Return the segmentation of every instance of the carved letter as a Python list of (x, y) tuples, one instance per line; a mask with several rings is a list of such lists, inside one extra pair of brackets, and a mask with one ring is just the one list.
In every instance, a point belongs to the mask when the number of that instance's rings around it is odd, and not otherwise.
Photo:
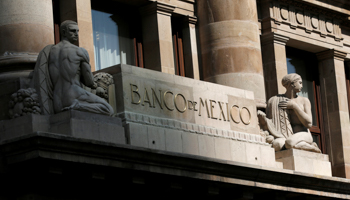
[(202, 99), (202, 98), (200, 98), (199, 112), (199, 116), (201, 116), (201, 104), (204, 108), (204, 104), (206, 108), (208, 118), (210, 118), (210, 115), (207, 103), (207, 101), (205, 98), (205, 105), (203, 100)]
[[(243, 123), (243, 124), (248, 125), (250, 124), (251, 120), (251, 114), (249, 110), (247, 109), (249, 108), (243, 107), (242, 108), (240, 111), (240, 118)], [(247, 112), (249, 116), (249, 120), (248, 121), (244, 121), (244, 118), (242, 116), (242, 112), (244, 108)]]
[[(186, 103), (186, 99), (185, 98), (182, 94), (179, 93), (175, 95), (174, 98), (174, 104), (177, 110), (182, 113), (186, 111), (187, 107)], [(181, 96), (183, 98), (184, 102), (184, 106), (183, 110), (180, 110), (178, 107), (176, 102), (177, 96)]]
[(175, 109), (173, 108), (169, 108), (167, 104), (166, 103), (166, 97), (165, 99), (166, 95), (166, 94), (170, 93), (172, 95), (174, 94), (170, 91), (165, 91), (163, 97), (164, 105), (168, 110), (172, 111)]
[(196, 108), (196, 106), (197, 102), (193, 101), (193, 109), (194, 111), (198, 111)]
[(230, 112), (229, 108), (228, 103), (226, 103), (227, 117), (228, 115), (227, 119), (228, 123), (230, 120)]
[[(130, 101), (134, 104), (140, 104), (141, 100), (141, 97), (139, 93), (138, 94), (138, 89), (137, 85), (130, 84), (131, 92), (131, 100), (133, 101)], [(136, 94), (137, 95), (139, 100), (136, 102), (135, 103), (134, 96), (133, 94)], [(136, 90), (133, 90), (133, 87), (136, 87)]]
[(189, 100), (188, 101), (188, 109), (191, 110), (195, 107), (193, 107), (193, 102)]
[(220, 110), (220, 113), (219, 120), (221, 120), (221, 116), (223, 116), (223, 120), (226, 121), (226, 120), (223, 109), (222, 108), (222, 104), (221, 103), (223, 102), (218, 101)]
[(149, 99), (149, 97), (147, 89), (145, 87), (145, 93), (144, 93), (142, 105), (144, 106), (145, 102), (149, 104), (150, 107), (152, 107), (152, 105)]
[(232, 105), (230, 111), (231, 109), (230, 114), (232, 121), (233, 121), (238, 124), (239, 123), (241, 122), (239, 120), (235, 120), (233, 116), (233, 111), (232, 113), (233, 109), (233, 108), (237, 108), (238, 109), (237, 113), (238, 117), (240, 115), (239, 106), (235, 105)]
[(213, 119), (217, 119), (217, 118), (213, 116), (213, 111), (214, 105), (212, 103), (214, 102), (215, 103), (217, 102), (213, 100), (209, 100), (210, 102), (211, 118)]
[(156, 95), (154, 90), (152, 89), (154, 88), (151, 88), (152, 92), (153, 106), (155, 109), (155, 98), (157, 100), (158, 104), (159, 105), (161, 109), (163, 109), (162, 106), (162, 99), (161, 90), (159, 90), (160, 92), (160, 97), (159, 95), (160, 101)]

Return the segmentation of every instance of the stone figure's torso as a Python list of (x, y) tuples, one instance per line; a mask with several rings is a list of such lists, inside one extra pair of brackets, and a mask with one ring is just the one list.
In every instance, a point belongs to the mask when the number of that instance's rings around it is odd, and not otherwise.
[[(289, 110), (289, 114), (290, 120), (292, 126), (293, 132), (294, 134), (300, 132), (308, 132), (308, 128), (304, 126), (298, 117), (294, 110)], [(300, 96), (296, 96), (298, 97), (290, 100), (290, 101), (294, 101), (300, 108), (302, 110), (305, 112), (306, 112), (305, 107), (305, 101), (310, 101), (304, 97)]]
[(53, 98), (55, 112), (61, 111), (62, 109), (71, 105), (73, 100), (86, 93), (82, 87), (80, 82), (81, 76), (81, 66), (80, 66), (82, 62), (88, 62), (88, 57), (84, 55), (83, 49), (72, 44), (66, 41), (63, 41), (58, 44), (52, 47), (50, 54), (49, 61), (49, 69), (50, 75), (54, 88), (54, 100)]

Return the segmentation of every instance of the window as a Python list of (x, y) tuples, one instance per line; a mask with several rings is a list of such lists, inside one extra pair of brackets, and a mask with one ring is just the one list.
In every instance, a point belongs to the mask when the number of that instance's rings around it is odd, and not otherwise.
[(311, 102), (311, 106), (313, 125), (310, 129), (315, 143), (317, 143), (322, 152), (325, 152), (325, 145), (323, 132), (322, 127), (322, 115), (320, 93), (320, 89), (318, 69), (318, 60), (315, 54), (289, 47), (286, 47), (286, 52), (288, 73), (297, 73), (302, 77), (303, 81), (303, 89), (298, 95), (308, 98)]
[(183, 46), (182, 27), (182, 23), (181, 18), (176, 18), (172, 17), (172, 25), (173, 45), (174, 56), (175, 68), (175, 74), (178, 75), (182, 76), (186, 76), (185, 71), (184, 55)]
[(346, 84), (347, 91), (348, 103), (348, 109), (350, 114), (350, 62), (348, 61), (346, 62), (345, 63), (345, 68)]
[(131, 12), (132, 8), (124, 5), (113, 2), (107, 2), (102, 5), (96, 1), (92, 1), (92, 13), (93, 35), (94, 48), (95, 64), (96, 70), (102, 69), (108, 67), (118, 64), (128, 64), (143, 67), (142, 47), (141, 34), (140, 34), (141, 26), (138, 22), (137, 17), (134, 12)]

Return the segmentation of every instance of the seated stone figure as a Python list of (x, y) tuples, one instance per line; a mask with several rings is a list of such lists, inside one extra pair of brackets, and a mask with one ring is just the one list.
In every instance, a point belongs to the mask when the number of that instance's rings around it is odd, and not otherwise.
[(113, 115), (113, 108), (102, 98), (85, 90), (83, 85), (93, 88), (97, 86), (94, 82), (94, 78), (91, 72), (91, 67), (89, 63), (89, 56), (86, 50), (73, 44), (78, 40), (78, 35), (79, 29), (77, 23), (73, 21), (67, 20), (62, 23), (60, 27), (61, 41), (56, 45), (50, 45), (45, 47), (39, 54), (33, 75), (34, 85), (38, 92), (40, 97), (43, 114), (49, 114), (58, 113), (70, 109), (108, 115)]
[(267, 135), (266, 139), (269, 144), (270, 142), (275, 149), (275, 151), (279, 151), (283, 149), (289, 149), (293, 148), (315, 152), (321, 152), (316, 143), (314, 143), (309, 129), (312, 125), (312, 120), (311, 105), (309, 99), (296, 94), (301, 91), (303, 85), (300, 75), (293, 73), (294, 74), (289, 74), (283, 77), (282, 84), (287, 90), (285, 94), (281, 94), (271, 97), (268, 102), (266, 110), (266, 115), (261, 111), (258, 112), (259, 123), (261, 128)]

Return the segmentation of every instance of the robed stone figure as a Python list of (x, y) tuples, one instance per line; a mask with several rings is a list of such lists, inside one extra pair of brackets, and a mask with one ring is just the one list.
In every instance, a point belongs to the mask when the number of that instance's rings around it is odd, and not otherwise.
[(83, 48), (74, 45), (78, 38), (79, 29), (77, 23), (73, 21), (68, 20), (61, 23), (60, 28), (61, 40), (58, 44), (46, 46), (39, 54), (36, 65), (34, 70), (33, 81), (34, 86), (39, 94), (42, 108), (42, 114), (52, 114), (61, 112), (70, 109), (108, 115), (113, 115), (113, 108), (102, 98), (85, 90), (82, 85), (84, 85), (88, 87), (95, 88), (97, 84), (94, 81), (89, 62), (89, 56), (87, 51)]
[(270, 98), (267, 104), (266, 114), (260, 111), (258, 113), (260, 127), (266, 132), (266, 141), (272, 145), (275, 149), (276, 152), (284, 149), (298, 149), (315, 152), (321, 152), (316, 143), (313, 142), (312, 136), (308, 128), (312, 126), (311, 102), (307, 98), (297, 95), (301, 90), (303, 86), (302, 83), (302, 79), (299, 74), (292, 73), (283, 77), (282, 84), (286, 89), (286, 93), (277, 95)]

